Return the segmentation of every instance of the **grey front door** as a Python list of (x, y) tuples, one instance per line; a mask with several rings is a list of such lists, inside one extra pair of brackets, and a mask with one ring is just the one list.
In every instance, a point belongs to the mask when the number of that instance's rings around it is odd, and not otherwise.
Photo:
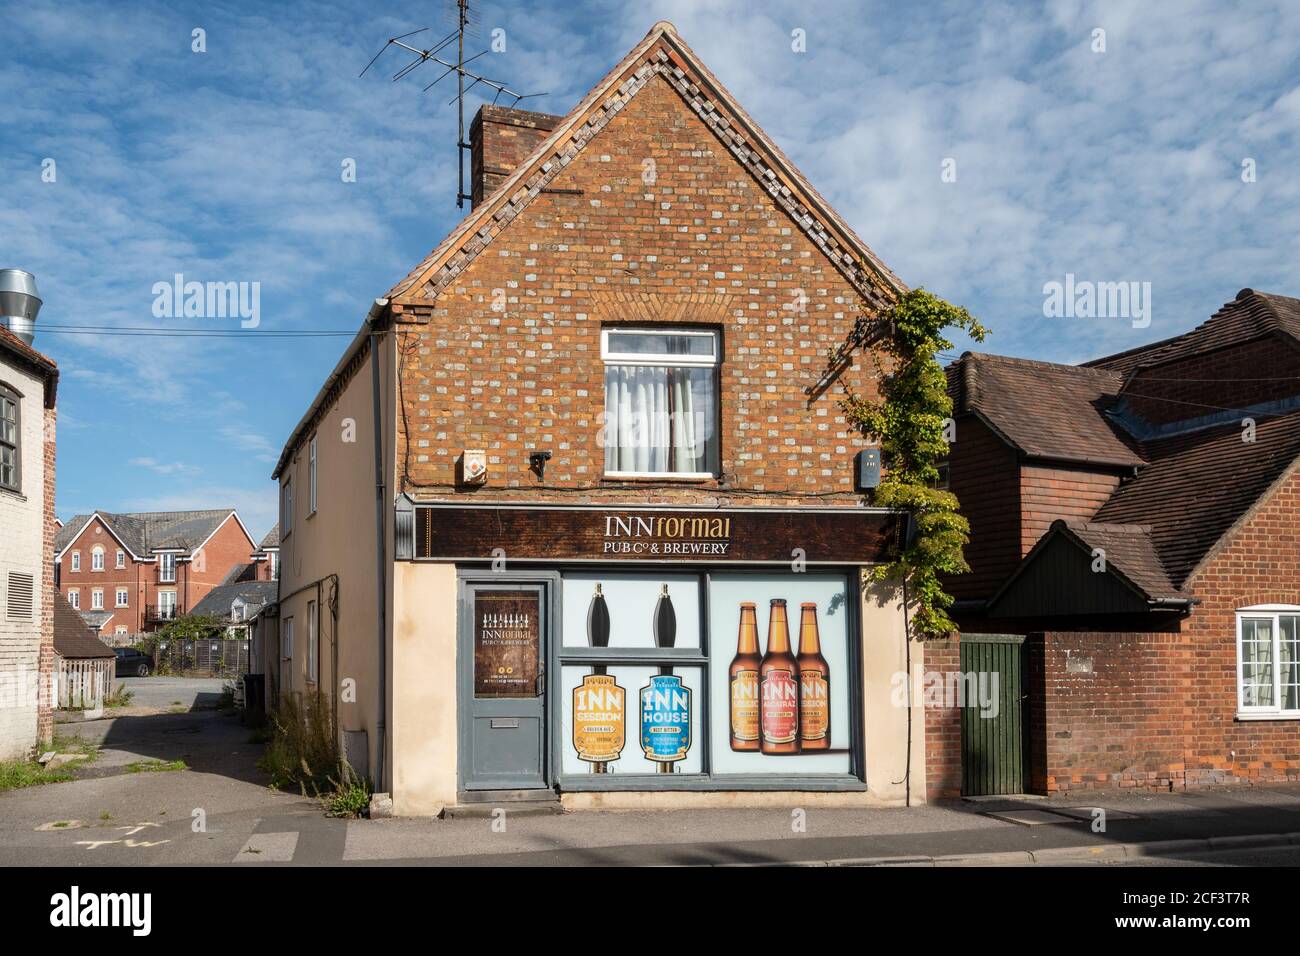
[(545, 705), (549, 589), (543, 583), (467, 583), (462, 593), (461, 624), (462, 693), (461, 766), (465, 790), (543, 788), (547, 787)]

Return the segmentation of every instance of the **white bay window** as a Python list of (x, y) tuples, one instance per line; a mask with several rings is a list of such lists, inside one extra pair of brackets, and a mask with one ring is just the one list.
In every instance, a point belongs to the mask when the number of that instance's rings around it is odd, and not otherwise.
[(648, 477), (667, 476), (698, 478), (714, 477), (719, 471), (718, 383), (719, 343), (717, 332), (693, 329), (653, 329), (609, 328), (602, 331), (602, 358), (605, 364), (605, 413), (604, 426), (605, 474), (614, 477)]

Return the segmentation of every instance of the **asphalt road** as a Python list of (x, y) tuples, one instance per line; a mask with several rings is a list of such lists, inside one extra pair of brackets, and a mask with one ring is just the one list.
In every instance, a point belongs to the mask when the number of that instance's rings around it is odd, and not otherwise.
[[(60, 733), (73, 733), (101, 746), (99, 758), (83, 771), (85, 779), (0, 793), (0, 865), (78, 865), (227, 864), (366, 865), (403, 864), (560, 866), (777, 864), (856, 860), (863, 858), (1021, 853), (1060, 848), (1117, 849), (1120, 844), (1158, 840), (1230, 838), (1253, 834), (1300, 834), (1300, 786), (1241, 788), (1172, 794), (1115, 793), (1073, 803), (1099, 803), (1107, 809), (1105, 832), (1094, 832), (1089, 810), (1072, 817), (1049, 814), (1031, 827), (989, 814), (1007, 810), (1061, 810), (1068, 801), (1016, 800), (971, 802), (903, 809), (828, 810), (795, 808), (661, 811), (589, 811), (535, 817), (506, 811), (503, 827), (491, 818), (344, 820), (326, 818), (316, 800), (270, 790), (256, 763), (264, 748), (235, 717), (212, 710), (221, 681), (147, 677), (126, 682), (154, 713), (60, 725)], [(1287, 866), (1300, 864), (1300, 837), (1287, 849), (1192, 848), (1132, 860), (1110, 854), (1070, 866)], [(189, 769), (157, 772), (141, 769), (178, 759)]]

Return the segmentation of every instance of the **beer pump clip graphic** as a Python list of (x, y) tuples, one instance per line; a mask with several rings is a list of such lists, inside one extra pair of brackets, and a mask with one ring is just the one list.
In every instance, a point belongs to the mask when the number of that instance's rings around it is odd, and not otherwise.
[[(607, 665), (593, 663), (591, 671), (573, 691), (573, 745), (580, 759), (590, 764), (590, 772), (594, 774), (609, 773), (608, 764), (619, 759), (625, 744), (625, 714), (626, 692), (607, 671)], [(587, 632), (589, 645), (594, 648), (608, 647), (611, 626), (609, 610), (600, 583), (597, 583), (587, 613)]]
[[(657, 763), (659, 773), (670, 773), (674, 771), (673, 763), (685, 759), (691, 746), (691, 691), (683, 685), (682, 678), (673, 674), (672, 666), (660, 666), (658, 675), (651, 677), (649, 684), (640, 689), (641, 745), (646, 758)], [(676, 617), (667, 584), (663, 584), (653, 612), (652, 631), (655, 645), (660, 648), (674, 648), (676, 637)]]

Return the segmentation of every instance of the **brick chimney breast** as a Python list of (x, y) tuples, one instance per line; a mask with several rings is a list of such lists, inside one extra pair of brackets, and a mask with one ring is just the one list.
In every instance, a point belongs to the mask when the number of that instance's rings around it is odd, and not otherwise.
[(470, 130), (471, 160), (471, 206), (476, 207), (533, 152), (563, 118), (556, 115), (484, 104), (473, 119)]

